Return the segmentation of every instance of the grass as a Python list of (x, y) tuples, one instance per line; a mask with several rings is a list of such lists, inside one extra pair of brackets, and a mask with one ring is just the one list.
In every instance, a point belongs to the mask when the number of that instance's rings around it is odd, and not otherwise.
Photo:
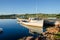
[(55, 36), (55, 38), (58, 38), (59, 40), (60, 36), (60, 32), (58, 32)]

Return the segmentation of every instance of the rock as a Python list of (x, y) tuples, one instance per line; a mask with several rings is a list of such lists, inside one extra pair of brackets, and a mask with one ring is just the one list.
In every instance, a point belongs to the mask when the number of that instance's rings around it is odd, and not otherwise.
[(60, 26), (60, 21), (56, 21), (55, 24), (55, 26)]
[(33, 40), (34, 39), (33, 36), (30, 36), (25, 39), (27, 40)]

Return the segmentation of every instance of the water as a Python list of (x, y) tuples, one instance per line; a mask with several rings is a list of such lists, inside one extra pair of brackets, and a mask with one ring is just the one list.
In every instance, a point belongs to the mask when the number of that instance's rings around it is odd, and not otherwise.
[(16, 19), (0, 19), (0, 28), (3, 28), (3, 32), (1, 33), (0, 34), (0, 40), (16, 40), (22, 37), (30, 35), (29, 32), (29, 30), (25, 28), (19, 24), (18, 24)]

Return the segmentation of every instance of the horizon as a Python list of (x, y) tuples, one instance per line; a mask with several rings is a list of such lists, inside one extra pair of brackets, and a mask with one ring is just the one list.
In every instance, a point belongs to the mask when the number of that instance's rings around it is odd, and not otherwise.
[(52, 14), (59, 14), (60, 12), (60, 7), (59, 3), (60, 5), (60, 0), (0, 0), (0, 15), (15, 14), (27, 14), (25, 13), (32, 14), (39, 13)]

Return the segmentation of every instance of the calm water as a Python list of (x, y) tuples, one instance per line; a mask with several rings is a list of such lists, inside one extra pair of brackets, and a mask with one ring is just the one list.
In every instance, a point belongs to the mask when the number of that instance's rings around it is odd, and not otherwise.
[(19, 24), (18, 24), (16, 19), (0, 19), (0, 28), (3, 28), (3, 32), (1, 33), (0, 34), (0, 40), (17, 40), (19, 38), (30, 35), (28, 29), (25, 28)]

